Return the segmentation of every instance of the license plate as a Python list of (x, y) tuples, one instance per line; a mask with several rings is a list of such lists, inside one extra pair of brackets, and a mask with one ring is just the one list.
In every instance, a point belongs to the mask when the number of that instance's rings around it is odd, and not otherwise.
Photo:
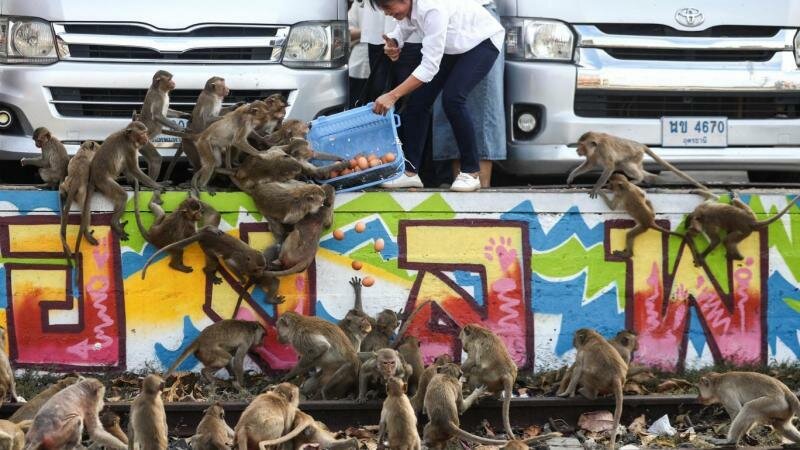
[[(177, 146), (181, 141), (180, 137), (162, 134), (151, 140), (155, 144), (162, 144), (157, 146), (162, 148), (167, 147)], [(170, 120), (176, 123), (183, 128), (187, 126), (189, 120), (184, 118), (170, 118)]]
[(728, 126), (727, 118), (723, 117), (662, 117), (662, 147), (727, 147)]

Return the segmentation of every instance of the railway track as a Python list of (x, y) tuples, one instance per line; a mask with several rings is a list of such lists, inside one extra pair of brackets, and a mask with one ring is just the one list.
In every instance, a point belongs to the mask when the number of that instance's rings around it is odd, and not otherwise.
[[(565, 399), (553, 397), (516, 398), (511, 401), (511, 420), (513, 426), (523, 427), (547, 423), (549, 419), (563, 418), (568, 424), (576, 424), (579, 416), (585, 412), (603, 409), (613, 410), (613, 397), (608, 397), (592, 401), (581, 397)], [(331, 430), (342, 430), (354, 426), (377, 425), (379, 420), (381, 401), (371, 401), (364, 405), (357, 405), (352, 401), (307, 401), (300, 404), (301, 409), (327, 425)], [(648, 418), (654, 419), (666, 414), (672, 417), (681, 414), (698, 412), (703, 406), (697, 402), (695, 395), (676, 395), (664, 396), (649, 395), (645, 396), (625, 396), (623, 424), (644, 413)], [(187, 437), (192, 435), (203, 414), (203, 410), (208, 407), (208, 403), (181, 403), (165, 403), (170, 433), (180, 437)], [(461, 419), (462, 428), (475, 430), (485, 418), (497, 429), (502, 429), (501, 402), (493, 399), (484, 399), (465, 413)], [(236, 423), (248, 403), (242, 402), (221, 402), (225, 409), (227, 422), (232, 425)], [(123, 423), (127, 421), (130, 402), (107, 402), (107, 406), (121, 416)], [(0, 417), (8, 417), (21, 405), (11, 402), (0, 407)]]

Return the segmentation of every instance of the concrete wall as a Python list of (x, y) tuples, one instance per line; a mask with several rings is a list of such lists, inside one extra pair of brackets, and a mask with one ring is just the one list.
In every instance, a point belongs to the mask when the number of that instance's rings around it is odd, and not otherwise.
[[(125, 214), (131, 239), (122, 243), (109, 231), (107, 212), (93, 215), (97, 248), (84, 244), (77, 270), (66, 267), (58, 237), (57, 197), (54, 192), (0, 191), (0, 323), (8, 328), (10, 354), (17, 367), (93, 370), (159, 368), (169, 364), (203, 327), (217, 320), (234, 317), (260, 321), (269, 327), (287, 308), (337, 321), (352, 305), (351, 276), (372, 276), (377, 282), (363, 291), (366, 309), (373, 314), (385, 308), (409, 312), (428, 300), (409, 328), (422, 342), (427, 360), (444, 351), (459, 356), (458, 328), (468, 322), (482, 322), (503, 337), (518, 365), (540, 369), (558, 366), (572, 358), (571, 334), (580, 327), (595, 327), (608, 336), (625, 327), (636, 330), (641, 339), (638, 362), (675, 370), (726, 361), (744, 365), (796, 360), (800, 354), (800, 214), (795, 206), (788, 216), (742, 242), (743, 261), (728, 263), (721, 248), (710, 255), (707, 266), (694, 267), (689, 251), (679, 240), (651, 230), (637, 239), (634, 258), (622, 261), (611, 252), (624, 246), (625, 231), (633, 224), (624, 214), (612, 212), (583, 193), (376, 193), (340, 195), (337, 202), (334, 228), (345, 232), (343, 241), (324, 235), (315, 265), (305, 274), (283, 278), (280, 290), (287, 302), (277, 308), (266, 304), (260, 287), (249, 292), (239, 304), (239, 283), (225, 271), (223, 284), (215, 285), (202, 274), (203, 256), (195, 244), (187, 250), (185, 262), (196, 269), (193, 274), (176, 273), (163, 258), (149, 268), (146, 280), (141, 280), (141, 266), (155, 251), (137, 232), (132, 213)], [(206, 199), (223, 214), (222, 228), (260, 249), (272, 239), (248, 197), (239, 193), (222, 193)], [(683, 218), (701, 199), (689, 194), (663, 193), (650, 195), (663, 226), (681, 231)], [(295, 357), (290, 349), (278, 344), (272, 331), (251, 364), (279, 370), (291, 366)], [(785, 206), (791, 192), (743, 195), (743, 199), (762, 217)], [(168, 211), (185, 197), (181, 192), (164, 195)], [(73, 243), (79, 216), (73, 214), (68, 236)], [(92, 209), (106, 212), (109, 206), (97, 197)], [(385, 250), (376, 253), (372, 242), (384, 238)], [(350, 267), (353, 260), (364, 263), (360, 272)], [(189, 359), (181, 369), (191, 369), (197, 363)], [(354, 231), (359, 221), (366, 226), (362, 233)]]

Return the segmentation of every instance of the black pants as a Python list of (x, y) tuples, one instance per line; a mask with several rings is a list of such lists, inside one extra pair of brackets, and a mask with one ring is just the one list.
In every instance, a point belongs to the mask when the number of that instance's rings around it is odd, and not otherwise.
[[(407, 170), (418, 173), (426, 187), (438, 187), (444, 184), (451, 184), (453, 179), (451, 166), (449, 161), (434, 161), (432, 155), (432, 142), (431, 135), (432, 120), (430, 114), (426, 124), (419, 124), (427, 129), (423, 133), (427, 136), (423, 144), (421, 156), (413, 161), (414, 167), (409, 167), (407, 162)], [(401, 51), (399, 60), (394, 62), (392, 73), (394, 80), (393, 85), (397, 85), (407, 79), (413, 71), (421, 62), (422, 56), (421, 52), (422, 44), (416, 43), (406, 43)], [(406, 142), (416, 141), (416, 135), (421, 133), (421, 129), (416, 129), (410, 126), (401, 125), (398, 131), (401, 140), (404, 144), (404, 153)], [(408, 110), (404, 108), (402, 102), (399, 107), (400, 111), (401, 123), (405, 124), (408, 119), (413, 124), (415, 121), (409, 114)], [(413, 92), (405, 99), (400, 100), (407, 103), (412, 101), (419, 91)]]

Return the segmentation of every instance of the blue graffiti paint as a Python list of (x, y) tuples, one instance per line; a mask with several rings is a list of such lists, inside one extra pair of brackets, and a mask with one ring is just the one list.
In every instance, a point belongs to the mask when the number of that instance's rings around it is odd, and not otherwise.
[(768, 291), (769, 297), (767, 303), (768, 343), (770, 350), (774, 354), (778, 337), (794, 353), (795, 357), (800, 356), (800, 346), (797, 335), (798, 327), (798, 312), (788, 306), (785, 299), (790, 299), (800, 301), (800, 289), (788, 281), (779, 273), (775, 272), (768, 278)]
[(272, 317), (276, 317), (276, 305), (266, 302), (266, 294), (264, 290), (257, 286), (251, 291), (251, 297), (254, 302), (262, 309), (268, 314)]
[[(141, 276), (141, 272), (143, 267), (146, 262), (157, 250), (152, 244), (145, 244), (141, 255), (131, 250), (123, 250), (121, 256), (122, 274), (123, 280), (135, 274)], [(169, 256), (169, 254), (165, 252), (154, 260), (153, 264)]]
[(383, 238), (385, 243), (385, 248), (379, 253), (384, 260), (389, 260), (396, 259), (399, 253), (398, 247), (394, 239), (381, 220), (377, 218), (373, 220), (365, 223), (365, 230), (359, 233), (352, 229), (345, 231), (344, 239), (340, 241), (329, 237), (320, 243), (321, 247), (338, 253), (344, 255), (367, 244), (370, 244), (379, 238)]
[(7, 296), (8, 292), (6, 281), (6, 272), (5, 267), (0, 267), (0, 292), (3, 295), (0, 295), (0, 308), (5, 309), (8, 307), (8, 300)]
[(586, 274), (582, 272), (574, 278), (557, 282), (549, 281), (533, 273), (533, 300), (532, 308), (535, 314), (558, 314), (562, 316), (561, 328), (555, 350), (556, 354), (560, 356), (572, 348), (573, 335), (576, 330), (587, 327), (595, 329), (606, 337), (613, 337), (619, 330), (623, 329), (625, 322), (625, 315), (617, 312), (617, 288), (613, 288), (584, 305), (584, 288), (586, 284)]
[(32, 191), (28, 190), (22, 191), (16, 191), (4, 190), (0, 192), (0, 202), (9, 202), (17, 207), (21, 215), (25, 215), (37, 209), (48, 209), (54, 212), (58, 211), (58, 191)]
[(702, 326), (697, 308), (691, 308), (690, 311), (688, 336), (689, 340), (699, 355), (703, 351), (707, 341), (705, 331)]
[(546, 234), (538, 218), (533, 203), (529, 201), (525, 201), (506, 213), (501, 215), (502, 220), (512, 220), (525, 221), (529, 223), (529, 233), (531, 246), (534, 251), (544, 252), (556, 248), (574, 236), (580, 241), (585, 248), (589, 248), (604, 241), (604, 225), (600, 223), (593, 227), (589, 227), (584, 220), (578, 207), (574, 206), (567, 210), (555, 225)]
[[(199, 336), (200, 332), (192, 323), (188, 315), (183, 318), (183, 327), (184, 337), (180, 346), (175, 350), (169, 350), (160, 343), (155, 343), (155, 353), (161, 365), (166, 368), (170, 366), (191, 343)], [(192, 370), (198, 364), (198, 360), (193, 356), (191, 356), (178, 366), (177, 370), (184, 371)]]
[(318, 299), (316, 305), (316, 317), (318, 317), (325, 320), (335, 324), (339, 322), (339, 320), (331, 315), (325, 308), (322, 301)]
[[(471, 272), (461, 271), (452, 271), (452, 276), (457, 284), (471, 294), (476, 303), (480, 306), (484, 306), (485, 304), (483, 283), (479, 274)], [(450, 277), (450, 272), (445, 273)]]

